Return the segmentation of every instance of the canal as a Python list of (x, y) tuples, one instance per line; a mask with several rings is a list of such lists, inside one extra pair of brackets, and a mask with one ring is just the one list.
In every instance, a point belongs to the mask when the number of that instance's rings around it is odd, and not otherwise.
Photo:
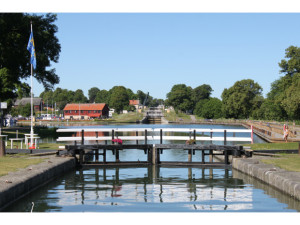
[[(57, 179), (28, 195), (5, 210), (5, 212), (47, 212), (300, 212), (300, 202), (252, 178), (233, 169), (215, 168), (171, 168), (155, 166), (131, 168), (118, 167), (114, 168), (100, 168), (78, 169), (62, 175)], [(153, 127), (216, 128), (220, 129), (243, 128), (234, 126), (184, 125), (147, 125)], [(170, 150), (163, 154), (161, 160), (183, 161), (187, 158), (184, 152)], [(135, 160), (140, 157), (142, 161), (144, 156), (143, 151), (122, 151), (119, 159), (130, 160)], [(254, 142), (264, 142), (259, 137), (255, 136)], [(120, 127), (120, 125), (109, 125), (102, 128)], [(142, 125), (123, 125), (123, 127), (138, 127)], [(201, 155), (195, 155), (195, 160), (200, 159)], [(113, 160), (114, 156), (110, 155), (107, 160)]]

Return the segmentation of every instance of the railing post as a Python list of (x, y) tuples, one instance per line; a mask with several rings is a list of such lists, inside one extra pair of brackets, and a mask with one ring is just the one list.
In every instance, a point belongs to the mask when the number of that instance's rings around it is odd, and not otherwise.
[(196, 130), (193, 131), (193, 134), (194, 138), (193, 136), (194, 139), (196, 145)]
[(188, 151), (188, 162), (192, 162), (192, 150), (190, 148)]
[(212, 139), (213, 133), (211, 130), (210, 135), (211, 142), (212, 144)]
[(226, 165), (229, 164), (228, 154), (228, 150), (225, 149), (224, 151), (225, 155), (224, 153), (225, 157), (225, 163)]
[(81, 140), (81, 145), (84, 145), (84, 130), (82, 128), (81, 137), (82, 135)]
[[(136, 131), (136, 136), (138, 136), (138, 131)], [(138, 145), (138, 140), (136, 140), (136, 144)]]
[(115, 133), (114, 129), (112, 129), (112, 141), (114, 139), (114, 135)]
[(160, 129), (160, 144), (164, 143), (163, 142), (162, 135), (162, 129)]
[(147, 145), (147, 130), (145, 128), (145, 145)]
[(251, 125), (251, 144), (255, 143), (254, 142), (253, 137), (253, 125)]
[(227, 130), (224, 130), (224, 145), (228, 144), (227, 143)]
[[(106, 160), (106, 149), (103, 149), (103, 161), (105, 164)], [(105, 145), (107, 145), (107, 140), (105, 140)]]

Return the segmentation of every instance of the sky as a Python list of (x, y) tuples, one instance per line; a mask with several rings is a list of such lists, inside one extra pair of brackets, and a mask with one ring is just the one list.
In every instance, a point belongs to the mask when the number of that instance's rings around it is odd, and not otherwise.
[[(279, 68), (278, 64), (285, 56), (285, 49), (292, 45), (300, 46), (300, 13), (279, 13), (241, 12), (179, 12), (144, 12), (140, 13), (132, 12), (119, 13), (105, 12), (84, 12), (80, 10), (76, 13), (64, 12), (57, 12), (57, 19), (55, 23), (58, 27), (57, 36), (61, 45), (61, 51), (58, 63), (51, 63), (60, 78), (60, 83), (54, 86), (70, 90), (82, 89), (88, 98), (88, 90), (93, 87), (108, 90), (115, 86), (125, 86), (134, 92), (141, 90), (156, 98), (166, 99), (167, 94), (175, 84), (185, 84), (194, 88), (203, 84), (208, 84), (213, 88), (212, 97), (220, 98), (224, 88), (230, 88), (237, 81), (244, 79), (252, 79), (262, 87), (264, 97), (270, 91), (271, 83), (280, 78)], [(33, 91), (36, 97), (45, 89), (35, 81)], [(36, 52), (40, 47), (36, 45)]]

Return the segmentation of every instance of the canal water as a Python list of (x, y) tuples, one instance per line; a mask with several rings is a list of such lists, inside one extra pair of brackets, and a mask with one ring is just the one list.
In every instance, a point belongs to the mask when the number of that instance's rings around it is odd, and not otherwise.
[[(100, 168), (78, 169), (65, 174), (17, 202), (5, 210), (5, 212), (47, 212), (300, 212), (300, 202), (252, 178), (233, 169), (215, 168), (171, 168), (154, 166), (134, 168)], [(164, 151), (161, 160), (180, 161), (185, 161), (187, 157), (186, 153), (179, 151)], [(124, 151), (120, 152), (120, 159), (133, 161), (138, 159), (143, 160), (144, 151)], [(211, 126), (197, 125), (177, 125), (173, 127), (182, 127), (211, 128)], [(212, 128), (238, 128), (235, 126), (215, 126)], [(147, 125), (153, 127), (170, 127), (170, 125)], [(255, 136), (255, 143), (264, 141)], [(126, 125), (123, 127), (142, 127), (138, 125)], [(103, 128), (112, 127), (120, 127), (120, 124), (115, 126), (103, 126)], [(114, 156), (110, 155), (107, 160), (113, 160)], [(195, 160), (202, 157), (195, 155)]]

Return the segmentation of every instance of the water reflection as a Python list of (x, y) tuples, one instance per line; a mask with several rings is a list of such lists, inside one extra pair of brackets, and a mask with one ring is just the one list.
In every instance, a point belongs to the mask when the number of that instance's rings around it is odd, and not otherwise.
[(31, 202), (35, 202), (34, 212), (218, 212), (222, 211), (239, 212), (285, 212), (299, 210), (299, 202), (251, 178), (236, 171), (226, 169), (208, 168), (167, 168), (151, 166), (143, 168), (95, 168), (73, 171), (29, 195), (6, 210), (8, 212), (30, 212), (31, 208)]

